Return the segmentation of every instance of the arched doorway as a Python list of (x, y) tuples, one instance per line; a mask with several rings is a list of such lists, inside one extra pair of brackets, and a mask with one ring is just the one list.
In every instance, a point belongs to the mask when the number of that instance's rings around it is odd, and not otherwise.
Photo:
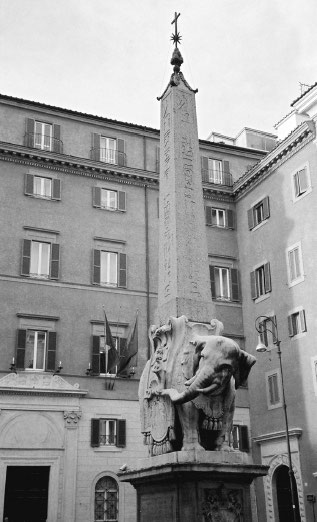
[[(275, 483), (277, 508), (278, 518), (278, 522), (289, 522), (293, 520), (293, 514), (291, 492), (290, 488), (289, 469), (287, 465), (281, 465), (275, 470), (273, 478), (273, 483)], [(296, 508), (297, 520), (300, 521), (297, 489), (296, 482), (294, 479), (293, 484), (293, 489), (295, 496), (295, 502)]]

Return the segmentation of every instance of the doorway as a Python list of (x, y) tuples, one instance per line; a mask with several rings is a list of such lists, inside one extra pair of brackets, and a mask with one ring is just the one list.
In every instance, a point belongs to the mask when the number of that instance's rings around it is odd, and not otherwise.
[[(278, 510), (279, 522), (288, 522), (293, 520), (293, 516), (292, 501), (290, 487), (289, 469), (286, 465), (282, 465), (277, 468), (274, 475), (275, 481), (277, 502)], [(293, 483), (293, 487), (295, 499), (296, 511), (297, 520), (300, 520), (299, 513), (298, 497), (297, 490), (296, 482), (294, 479)]]
[(7, 466), (5, 494), (4, 511), (4, 521), (9, 522), (46, 522), (47, 518), (48, 498), (49, 474), (50, 470), (50, 466)]

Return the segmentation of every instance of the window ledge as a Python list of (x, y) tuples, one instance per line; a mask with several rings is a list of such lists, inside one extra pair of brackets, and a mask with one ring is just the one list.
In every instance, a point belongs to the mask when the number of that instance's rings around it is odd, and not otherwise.
[(302, 194), (296, 197), (295, 195), (293, 198), (293, 203), (296, 203), (305, 197), (312, 192), (312, 187), (308, 187), (308, 189)]
[(304, 282), (305, 277), (303, 276), (300, 277), (293, 281), (288, 283), (288, 287), (291, 288), (303, 282)]
[(301, 332), (295, 335), (290, 338), (292, 342), (294, 340), (300, 339), (306, 336), (307, 332), (305, 331), (306, 332)]
[(271, 292), (268, 292), (268, 293), (261, 296), (260, 296), (254, 300), (255, 305), (256, 304), (261, 302), (269, 298), (271, 294)]
[(269, 218), (266, 219), (262, 221), (253, 228), (250, 231), (252, 232), (256, 230), (257, 230), (263, 226), (268, 222)]
[(277, 408), (281, 408), (282, 406), (282, 402), (278, 402), (280, 403), (277, 403), (273, 405), (274, 404), (269, 404), (268, 406), (268, 410), (276, 409)]
[(98, 446), (100, 447), (95, 447), (91, 448), (96, 452), (98, 453), (101, 452), (116, 452), (121, 453), (124, 448), (119, 447), (115, 446)]

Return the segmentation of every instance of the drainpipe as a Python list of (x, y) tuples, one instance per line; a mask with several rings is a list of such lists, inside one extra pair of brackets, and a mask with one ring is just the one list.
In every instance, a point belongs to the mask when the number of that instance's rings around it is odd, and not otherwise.
[[(145, 245), (146, 267), (146, 295), (147, 325), (147, 333), (150, 325), (150, 289), (149, 266), (149, 240), (148, 205), (148, 194), (147, 189), (148, 189), (147, 185), (144, 185), (145, 207)], [(147, 336), (147, 347), (148, 345), (147, 354), (147, 358), (150, 359), (150, 342)]]

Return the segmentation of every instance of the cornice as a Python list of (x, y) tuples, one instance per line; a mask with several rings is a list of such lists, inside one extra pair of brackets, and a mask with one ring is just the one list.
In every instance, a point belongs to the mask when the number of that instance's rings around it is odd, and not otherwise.
[[(285, 439), (286, 433), (285, 435), (285, 431), (279, 431), (277, 432), (273, 432), (255, 437), (253, 437), (254, 442), (261, 444), (264, 442), (272, 440), (281, 439)], [(299, 438), (302, 434), (302, 429), (300, 428), (290, 428), (289, 431), (289, 436)]]
[(48, 152), (32, 149), (18, 145), (0, 142), (0, 157), (3, 161), (7, 161), (39, 168), (43, 168), (60, 172), (99, 179), (105, 179), (110, 180), (116, 177), (116, 182), (126, 184), (154, 186), (158, 184), (158, 173), (125, 167), (115, 166), (115, 168), (110, 168), (103, 163), (87, 159), (64, 155), (52, 152)]
[(273, 150), (262, 160), (251, 169), (247, 173), (234, 183), (233, 192), (236, 200), (243, 196), (257, 184), (261, 182), (269, 175), (307, 144), (315, 138), (315, 127), (312, 121), (306, 121), (302, 123)]

